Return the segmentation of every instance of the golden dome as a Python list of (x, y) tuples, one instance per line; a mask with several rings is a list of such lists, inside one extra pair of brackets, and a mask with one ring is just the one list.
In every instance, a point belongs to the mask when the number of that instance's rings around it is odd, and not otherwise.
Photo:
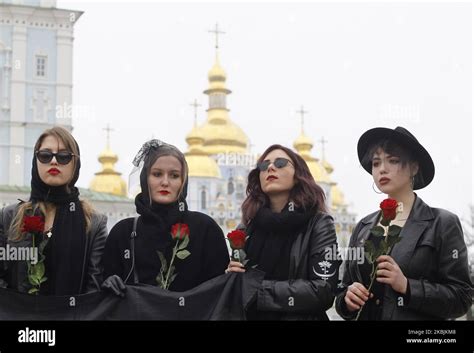
[(294, 145), (295, 148), (300, 155), (306, 162), (314, 179), (318, 182), (330, 183), (331, 181), (326, 171), (318, 159), (311, 156), (311, 151), (313, 147), (313, 143), (311, 139), (306, 135), (302, 132), (300, 136), (295, 140)]
[(330, 191), (332, 204), (331, 207), (335, 210), (343, 206), (346, 206), (343, 193), (339, 188), (336, 183), (331, 180), (330, 175), (334, 170), (331, 164), (325, 160), (319, 161), (318, 159), (311, 156), (311, 151), (313, 147), (313, 142), (303, 131), (300, 136), (294, 141), (294, 147), (306, 162), (316, 182), (324, 182), (330, 184)]
[(224, 70), (220, 65), (219, 60), (216, 53), (216, 61), (214, 65), (211, 69), (208, 74), (209, 85), (209, 89), (203, 93), (209, 93), (213, 91), (229, 94), (232, 92), (226, 88), (225, 85), (226, 78), (226, 74)]
[(202, 126), (202, 132), (205, 140), (203, 148), (205, 152), (211, 155), (222, 153), (236, 152), (237, 153), (245, 153), (247, 150), (248, 138), (241, 128), (229, 120), (226, 120), (224, 124), (213, 122), (206, 122), (206, 124)]
[(216, 54), (216, 62), (208, 74), (209, 82), (209, 88), (203, 92), (209, 96), (209, 107), (207, 120), (199, 129), (204, 141), (202, 148), (208, 155), (213, 155), (223, 153), (247, 153), (249, 139), (240, 127), (230, 120), (226, 103), (226, 96), (232, 92), (225, 87), (226, 74), (219, 63), (218, 57)]
[(102, 165), (102, 171), (96, 173), (90, 184), (90, 189), (97, 192), (108, 193), (120, 196), (127, 196), (126, 183), (121, 177), (121, 173), (114, 170), (114, 166), (118, 159), (117, 155), (111, 150), (108, 145), (104, 150), (99, 156), (98, 160)]
[(330, 179), (326, 172), (317, 159), (314, 159), (309, 161), (304, 157), (302, 158), (305, 159), (305, 160), (307, 164), (314, 179), (319, 183), (330, 183)]
[(201, 148), (204, 141), (204, 137), (202, 133), (202, 129), (196, 126), (194, 126), (190, 133), (187, 134), (185, 139), (189, 146), (191, 151), (191, 146), (195, 149), (199, 149)]
[(217, 54), (216, 55), (216, 61), (214, 65), (211, 69), (208, 74), (209, 81), (221, 80), (225, 81), (226, 79), (226, 74), (224, 70), (220, 65), (219, 60)]
[(306, 135), (302, 132), (300, 136), (294, 141), (294, 145), (295, 149), (299, 152), (310, 152), (314, 145), (312, 140)]
[(188, 165), (189, 173), (189, 177), (207, 177), (220, 178), (221, 176), (220, 170), (215, 160), (210, 157), (203, 149), (204, 137), (203, 139), (202, 129), (195, 126), (189, 134), (187, 135), (186, 140), (189, 146), (189, 151), (184, 154)]
[(337, 185), (337, 183), (332, 183), (331, 188), (332, 207), (335, 209), (345, 205), (344, 195)]

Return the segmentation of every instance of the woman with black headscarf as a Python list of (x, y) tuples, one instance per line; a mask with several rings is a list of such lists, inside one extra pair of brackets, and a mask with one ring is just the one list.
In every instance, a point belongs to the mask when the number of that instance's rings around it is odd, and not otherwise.
[[(30, 201), (4, 207), (0, 212), (0, 246), (8, 246), (16, 249), (17, 254), (30, 254), (32, 258), (3, 261), (0, 267), (0, 286), (32, 294), (51, 295), (73, 295), (100, 289), (102, 278), (99, 266), (107, 234), (106, 217), (95, 212), (89, 203), (79, 200), (79, 190), (74, 186), (79, 177), (80, 163), (80, 151), (77, 143), (71, 134), (62, 127), (55, 127), (44, 132), (38, 139), (35, 145), (32, 163), (32, 173)], [(23, 251), (30, 249), (34, 251)]]
[[(141, 283), (158, 286), (174, 291), (186, 291), (212, 278), (224, 273), (229, 261), (229, 255), (222, 230), (213, 219), (202, 213), (189, 211), (186, 203), (188, 170), (184, 155), (175, 147), (157, 140), (152, 140), (145, 143), (134, 160), (134, 164), (140, 176), (141, 193), (136, 196), (135, 202), (138, 218), (128, 218), (119, 222), (113, 227), (107, 240), (103, 259), (104, 279), (103, 287), (123, 296), (126, 288), (124, 284)], [(180, 230), (181, 238), (177, 234), (176, 230)]]

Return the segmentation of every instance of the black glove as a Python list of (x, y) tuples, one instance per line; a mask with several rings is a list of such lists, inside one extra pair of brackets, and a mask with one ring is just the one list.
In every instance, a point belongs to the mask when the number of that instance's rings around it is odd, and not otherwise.
[(125, 295), (126, 287), (122, 279), (117, 275), (112, 275), (105, 279), (101, 286), (102, 289), (105, 289), (112, 292), (116, 295), (122, 297), (126, 296)]

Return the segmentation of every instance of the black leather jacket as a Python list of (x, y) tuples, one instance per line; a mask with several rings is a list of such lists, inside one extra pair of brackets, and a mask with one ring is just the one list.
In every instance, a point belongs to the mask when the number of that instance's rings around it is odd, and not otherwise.
[[(283, 320), (329, 320), (326, 311), (333, 306), (338, 277), (339, 267), (341, 262), (337, 256), (337, 241), (333, 218), (328, 214), (319, 212), (311, 218), (306, 229), (298, 234), (292, 246), (290, 254), (290, 261), (289, 280), (284, 281), (270, 280), (263, 280), (262, 285), (257, 294), (257, 311), (274, 311), (283, 313)], [(246, 231), (250, 237), (252, 233), (251, 225)]]
[[(417, 195), (412, 210), (400, 235), (401, 241), (395, 245), (391, 254), (408, 280), (410, 291), (408, 298), (394, 291), (389, 285), (385, 285), (382, 304), (381, 320), (436, 320), (460, 317), (466, 313), (472, 302), (472, 285), (469, 274), (467, 251), (460, 222), (456, 215), (443, 209), (430, 208)], [(344, 289), (336, 298), (336, 311), (346, 320), (355, 318), (357, 311), (350, 313), (347, 309), (344, 299), (348, 286), (355, 282), (362, 283), (360, 270), (356, 260), (345, 261), (344, 268), (344, 274), (342, 284)], [(380, 212), (375, 212), (362, 219), (356, 226), (350, 240), (349, 247), (356, 247), (363, 246), (364, 241), (369, 237), (370, 230), (379, 220)], [(363, 313), (361, 319), (365, 318)]]
[[(91, 229), (86, 238), (86, 252), (84, 256), (83, 268), (81, 280), (81, 293), (77, 293), (79, 294), (99, 290), (103, 279), (101, 266), (99, 266), (108, 232), (107, 231), (107, 216), (93, 212), (91, 223)], [(0, 261), (0, 286), (14, 289), (20, 292), (26, 292), (28, 288), (24, 288), (25, 279), (27, 275), (27, 265), (25, 261)], [(10, 243), (8, 239), (8, 231), (17, 209), (18, 204), (12, 204), (0, 210), (0, 246), (5, 248), (8, 243), (12, 246), (21, 247), (29, 247), (32, 245), (25, 242), (20, 242)]]

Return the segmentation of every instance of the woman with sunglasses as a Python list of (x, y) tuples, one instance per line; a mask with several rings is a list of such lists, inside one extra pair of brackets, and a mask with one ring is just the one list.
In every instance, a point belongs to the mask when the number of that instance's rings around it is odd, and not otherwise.
[(43, 132), (35, 144), (32, 165), (32, 173), (30, 198), (28, 202), (22, 201), (18, 204), (7, 206), (0, 211), (0, 242), (2, 246), (16, 247), (19, 254), (22, 249), (33, 249), (34, 258), (5, 261), (1, 264), (0, 274), (2, 286), (26, 293), (45, 295), (74, 295), (99, 290), (102, 279), (99, 265), (107, 234), (106, 217), (94, 211), (89, 203), (79, 199), (79, 192), (75, 184), (79, 176), (80, 164), (80, 154), (78, 144), (70, 133), (62, 127), (54, 127)]
[[(394, 245), (389, 255), (380, 255), (376, 260), (376, 276), (370, 291), (372, 264), (364, 258), (347, 260), (344, 265), (343, 289), (336, 299), (336, 311), (346, 320), (358, 319), (363, 320), (440, 320), (458, 317), (466, 313), (471, 304), (471, 295), (472, 285), (470, 280), (466, 247), (460, 222), (456, 215), (446, 210), (428, 206), (414, 191), (426, 187), (434, 178), (435, 168), (431, 157), (427, 151), (408, 130), (402, 127), (392, 128), (375, 128), (367, 131), (360, 137), (357, 148), (359, 160), (362, 166), (372, 177), (374, 183), (380, 191), (398, 202), (398, 212), (391, 224), (402, 228), (399, 236), (400, 241)], [(382, 212), (375, 212), (362, 219), (355, 228), (350, 240), (349, 247), (363, 247), (366, 240), (378, 241), (371, 233), (371, 229), (382, 221)]]
[(247, 317), (251, 320), (287, 320), (296, 319), (329, 320), (325, 312), (332, 306), (337, 283), (340, 261), (334, 252), (337, 248), (336, 234), (333, 219), (326, 211), (324, 191), (316, 183), (303, 159), (293, 151), (281, 145), (271, 145), (258, 160), (257, 167), (250, 172), (248, 177), (247, 196), (242, 206), (242, 222), (248, 236), (245, 246), (248, 262), (245, 267), (240, 262), (231, 261), (226, 272), (245, 272), (245, 268), (254, 267), (265, 272), (264, 281), (258, 291), (257, 300), (248, 308)]
[[(185, 157), (176, 147), (157, 140), (150, 140), (144, 144), (133, 161), (135, 167), (131, 175), (131, 181), (134, 175), (138, 175), (141, 191), (135, 198), (136, 210), (140, 217), (121, 220), (111, 229), (105, 248), (103, 262), (105, 280), (102, 287), (119, 296), (125, 296), (126, 284), (140, 283), (157, 286), (173, 291), (186, 291), (214, 277), (223, 274), (229, 261), (229, 254), (222, 230), (212, 218), (202, 213), (189, 211), (186, 202), (187, 191), (188, 169)], [(186, 257), (172, 256), (176, 248)], [(176, 231), (181, 229), (187, 236), (180, 232), (179, 241)]]

